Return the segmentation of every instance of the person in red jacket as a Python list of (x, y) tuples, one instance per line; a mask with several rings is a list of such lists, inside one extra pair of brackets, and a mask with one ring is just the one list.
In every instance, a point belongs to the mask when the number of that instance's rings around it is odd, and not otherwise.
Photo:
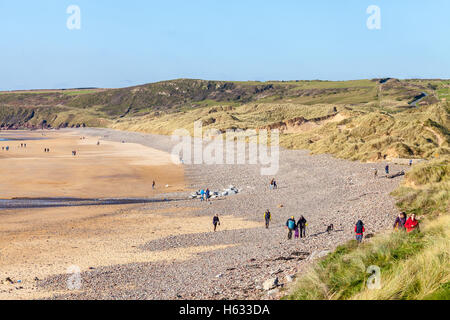
[(412, 214), (407, 220), (404, 225), (408, 233), (413, 231), (415, 230), (419, 230), (419, 222), (416, 218), (416, 215), (414, 214)]
[(355, 226), (356, 239), (358, 242), (362, 242), (363, 236), (363, 234), (365, 231), (364, 225), (362, 221), (360, 220), (359, 219)]

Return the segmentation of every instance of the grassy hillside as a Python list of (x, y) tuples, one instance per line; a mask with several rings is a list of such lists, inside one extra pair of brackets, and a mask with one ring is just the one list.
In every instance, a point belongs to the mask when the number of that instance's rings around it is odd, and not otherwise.
[[(339, 247), (332, 253), (320, 261), (305, 275), (300, 277), (293, 290), (286, 298), (291, 299), (444, 299), (450, 299), (450, 219), (449, 211), (450, 185), (450, 171), (449, 156), (415, 166), (407, 175), (401, 187), (392, 194), (398, 198), (398, 207), (408, 213), (416, 213), (422, 216), (420, 233), (387, 232), (376, 236), (359, 246), (355, 240)], [(381, 289), (369, 290), (366, 284), (371, 274), (366, 272), (370, 265), (378, 266), (381, 271)]]
[[(424, 82), (390, 80), (382, 83), (378, 79), (370, 80), (344, 81), (333, 82), (329, 81), (299, 81), (239, 82), (211, 81), (187, 79), (178, 79), (132, 87), (116, 89), (88, 89), (0, 92), (0, 107), (32, 108), (36, 114), (45, 108), (64, 107), (76, 114), (88, 110), (103, 118), (110, 120), (137, 116), (167, 113), (175, 113), (202, 107), (221, 106), (240, 106), (249, 102), (268, 103), (287, 103), (308, 105), (323, 104), (361, 104), (374, 103), (388, 106), (405, 105), (421, 92), (426, 91), (430, 92), (444, 88), (446, 81), (434, 80), (428, 80)], [(5, 121), (0, 117), (1, 122), (5, 125)], [(51, 123), (51, 119), (46, 119), (47, 123)]]

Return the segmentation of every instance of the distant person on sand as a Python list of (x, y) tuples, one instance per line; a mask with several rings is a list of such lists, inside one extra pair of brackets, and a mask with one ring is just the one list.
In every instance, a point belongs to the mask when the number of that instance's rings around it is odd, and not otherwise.
[(393, 228), (396, 230), (400, 230), (404, 231), (405, 229), (405, 225), (407, 218), (406, 213), (402, 211), (396, 219), (394, 223), (394, 224)]
[(300, 234), (300, 238), (306, 237), (306, 230), (307, 220), (303, 217), (305, 216), (301, 215), (297, 223), (297, 226), (299, 230)]
[(378, 171), (375, 167), (373, 170), (374, 170), (374, 177), (375, 179), (378, 175)]
[(411, 160), (413, 159), (409, 160), (409, 166), (412, 166), (413, 160)]
[(269, 227), (269, 226), (271, 219), (271, 212), (267, 209), (264, 214), (265, 226), (267, 230)]
[(205, 192), (206, 201), (207, 200), (209, 200), (210, 196), (210, 191), (208, 187)]
[(218, 214), (216, 214), (213, 218), (214, 233), (215, 231), (216, 233), (217, 226), (219, 225), (220, 227), (220, 222)]
[(152, 189), (155, 189), (156, 185), (156, 183), (153, 179), (152, 185)]
[(270, 189), (277, 189), (277, 184), (275, 179), (272, 179), (270, 183)]
[(389, 165), (386, 165), (385, 170), (386, 175), (390, 174), (389, 173)]
[(288, 228), (288, 240), (291, 240), (292, 238), (292, 233), (295, 229), (296, 227), (296, 223), (294, 217), (295, 216), (290, 216), (292, 217), (288, 219), (286, 223), (286, 227)]
[(201, 201), (204, 201), (205, 199), (205, 190), (203, 189), (202, 188), (200, 192), (201, 196)]
[(360, 220), (358, 220), (355, 226), (356, 240), (360, 243), (361, 243), (363, 238), (363, 234), (365, 231), (364, 225), (362, 221)]
[(417, 215), (413, 214), (406, 220), (404, 227), (405, 226), (407, 232), (409, 233), (415, 230), (419, 231), (419, 222), (416, 218), (416, 216)]

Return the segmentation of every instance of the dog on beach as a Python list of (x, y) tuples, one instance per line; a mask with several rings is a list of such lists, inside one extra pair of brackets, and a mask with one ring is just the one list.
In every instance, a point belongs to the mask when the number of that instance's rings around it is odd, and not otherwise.
[(329, 233), (332, 231), (334, 231), (334, 225), (333, 224), (329, 224), (331, 225), (327, 226), (326, 232)]

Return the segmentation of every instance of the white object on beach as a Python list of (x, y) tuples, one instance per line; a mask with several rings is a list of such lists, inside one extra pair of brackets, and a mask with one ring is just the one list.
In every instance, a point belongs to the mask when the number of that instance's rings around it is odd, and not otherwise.
[(266, 280), (263, 284), (263, 289), (267, 291), (276, 288), (278, 285), (278, 277), (277, 277)]

